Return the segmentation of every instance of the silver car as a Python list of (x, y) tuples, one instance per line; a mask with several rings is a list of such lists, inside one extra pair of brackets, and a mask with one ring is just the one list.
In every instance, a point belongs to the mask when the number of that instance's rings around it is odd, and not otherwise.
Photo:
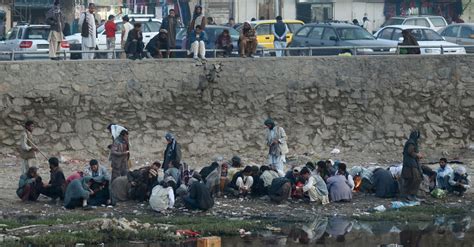
[(465, 47), (467, 53), (474, 53), (474, 29), (474, 24), (470, 23), (462, 23), (458, 24), (453, 24), (446, 27), (439, 32), (447, 41), (458, 44), (459, 45), (466, 45), (473, 46), (473, 47)]
[[(19, 54), (15, 54), (15, 60), (34, 59), (48, 59), (49, 57), (48, 53), (49, 47), (48, 37), (50, 32), (50, 25), (20, 25), (12, 28), (7, 34), (4, 40), (0, 40), (0, 60), (7, 60), (11, 59), (11, 55), (5, 52), (17, 51), (40, 52), (42, 53)], [(61, 42), (60, 51), (69, 51), (69, 43), (65, 40)]]

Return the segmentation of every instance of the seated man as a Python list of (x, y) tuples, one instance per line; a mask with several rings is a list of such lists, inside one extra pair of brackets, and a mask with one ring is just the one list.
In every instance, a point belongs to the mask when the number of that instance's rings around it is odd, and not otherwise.
[(329, 203), (328, 192), (328, 190), (326, 184), (322, 178), (318, 175), (311, 174), (311, 171), (306, 167), (304, 167), (301, 171), (300, 173), (305, 182), (304, 186), (296, 189), (301, 190), (309, 196), (311, 202), (322, 201), (320, 202), (324, 205), (328, 203)]
[(111, 177), (109, 172), (108, 172), (107, 168), (99, 164), (100, 163), (96, 160), (94, 159), (89, 161), (89, 166), (85, 167), (83, 172), (84, 176), (97, 177), (103, 177), (105, 180), (110, 181)]
[(449, 180), (453, 178), (453, 170), (447, 163), (447, 159), (442, 157), (439, 161), (439, 167), (436, 172), (436, 187), (443, 190), (448, 190), (449, 184)]
[(141, 30), (141, 23), (135, 23), (134, 25), (134, 29), (130, 30), (127, 39), (125, 46), (125, 51), (127, 55), (127, 58), (134, 60), (137, 59), (142, 59), (144, 45), (143, 40), (143, 34)]
[(284, 177), (280, 177), (282, 178), (277, 178), (273, 179), (271, 184), (268, 189), (268, 194), (271, 200), (277, 203), (280, 203), (289, 198), (291, 194), (291, 188), (292, 188), (290, 180)]
[(154, 163), (150, 166), (141, 168), (127, 173), (127, 177), (129, 182), (131, 186), (129, 195), (131, 200), (136, 200), (140, 202), (146, 201), (149, 197), (154, 186), (158, 185), (158, 169), (161, 169)]
[(164, 29), (160, 29), (159, 33), (150, 40), (146, 47), (146, 49), (150, 54), (153, 58), (169, 58), (170, 52), (170, 46), (168, 36), (168, 31)]
[(260, 177), (263, 182), (263, 187), (265, 192), (269, 191), (268, 190), (268, 186), (269, 188), (273, 180), (279, 177), (279, 173), (274, 170), (270, 169), (270, 167), (268, 166), (262, 166), (260, 169), (261, 173)]
[(51, 157), (48, 161), (50, 169), (50, 180), (48, 184), (43, 184), (43, 188), (41, 190), (41, 194), (51, 198), (54, 202), (58, 197), (62, 200), (64, 199), (64, 195), (66, 183), (65, 177), (62, 170), (59, 166), (59, 162), (58, 158), (54, 157)]
[(246, 166), (243, 171), (240, 171), (235, 174), (232, 179), (228, 186), (228, 188), (235, 196), (239, 196), (239, 195), (244, 197), (251, 192), (251, 189), (254, 182), (253, 180), (252, 173), (252, 169), (250, 166)]
[(205, 56), (206, 52), (205, 45), (208, 41), (206, 33), (203, 31), (200, 25), (197, 25), (195, 29), (195, 30), (192, 31), (190, 35), (191, 53), (193, 53), (193, 57), (194, 59), (198, 59), (198, 55), (199, 55), (201, 59), (206, 60)]
[(42, 180), (42, 178), (37, 174), (37, 170), (39, 170), (35, 167), (33, 166), (29, 168), (25, 174), (21, 175), (19, 182), (18, 188), (16, 192), (19, 197), (23, 202), (28, 201), (36, 201), (40, 194), (40, 191), (43, 185)]
[(392, 175), (390, 171), (382, 168), (378, 168), (373, 171), (373, 188), (375, 191), (375, 195), (376, 197), (385, 198), (389, 198), (394, 197), (397, 195), (398, 191), (398, 184), (396, 180)]
[(73, 209), (77, 207), (81, 207), (86, 208), (88, 207), (88, 200), (90, 196), (94, 193), (90, 188), (93, 182), (93, 178), (88, 176), (80, 179), (73, 180), (67, 187), (65, 195), (64, 204), (65, 209)]
[(352, 177), (347, 171), (346, 164), (341, 162), (338, 166), (338, 170), (335, 176), (330, 177), (327, 182), (327, 186), (330, 196), (331, 202), (347, 202), (352, 200), (352, 191), (355, 185)]
[(163, 212), (169, 209), (173, 208), (175, 201), (175, 195), (173, 190), (173, 186), (174, 188), (176, 182), (174, 180), (171, 176), (169, 177), (168, 177), (162, 182), (158, 185), (153, 188), (150, 198), (149, 202), (152, 209), (158, 212)]
[(449, 181), (449, 186), (450, 184), (449, 191), (452, 192), (456, 192), (460, 195), (458, 196), (463, 196), (464, 192), (466, 192), (466, 190), (470, 188), (470, 184), (471, 182), (469, 177), (464, 166), (458, 165), (455, 170), (453, 176)]
[(244, 22), (242, 30), (239, 39), (240, 52), (240, 56), (245, 58), (246, 56), (254, 57), (258, 43), (255, 30), (248, 22)]
[(223, 55), (225, 57), (229, 57), (231, 54), (234, 47), (233, 46), (231, 37), (228, 29), (224, 29), (223, 31), (218, 37), (216, 41), (216, 48), (224, 50)]
[(185, 197), (184, 198), (184, 203), (186, 208), (193, 210), (199, 209), (200, 210), (207, 210), (213, 207), (214, 203), (214, 199), (213, 199), (209, 190), (206, 185), (200, 182), (192, 180), (195, 181), (191, 183), (189, 190), (189, 194)]

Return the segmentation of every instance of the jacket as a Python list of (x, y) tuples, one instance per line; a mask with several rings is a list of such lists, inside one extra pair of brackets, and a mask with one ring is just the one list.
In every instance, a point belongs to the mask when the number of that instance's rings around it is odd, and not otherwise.
[(201, 31), (200, 35), (198, 37), (195, 31), (192, 31), (190, 35), (190, 43), (192, 43), (196, 41), (204, 41), (206, 44), (208, 40), (207, 35), (204, 31)]

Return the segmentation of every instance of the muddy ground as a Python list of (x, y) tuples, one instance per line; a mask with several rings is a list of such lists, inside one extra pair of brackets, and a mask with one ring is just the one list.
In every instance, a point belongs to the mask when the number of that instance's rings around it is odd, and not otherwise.
[[(38, 202), (30, 203), (21, 203), (15, 193), (19, 176), (19, 159), (12, 155), (4, 155), (0, 164), (0, 220), (0, 228), (3, 228), (0, 240), (18, 240), (42, 244), (48, 244), (57, 242), (64, 243), (74, 243), (78, 241), (93, 242), (113, 241), (118, 239), (137, 240), (173, 240), (184, 234), (176, 234), (176, 230), (184, 228), (196, 231), (205, 231), (204, 235), (237, 235), (242, 227), (247, 230), (272, 229), (274, 224), (280, 221), (296, 222), (305, 221), (314, 216), (329, 216), (340, 215), (366, 221), (382, 220), (397, 221), (431, 221), (435, 215), (474, 214), (473, 193), (468, 193), (461, 197), (451, 195), (443, 199), (435, 199), (427, 195), (425, 203), (413, 209), (396, 211), (389, 210), (383, 213), (371, 212), (372, 208), (382, 205), (388, 208), (394, 199), (380, 199), (368, 194), (355, 193), (353, 201), (349, 203), (333, 203), (323, 206), (300, 201), (288, 202), (278, 205), (262, 198), (240, 199), (222, 197), (216, 199), (215, 207), (206, 212), (190, 211), (178, 206), (165, 215), (152, 211), (147, 204), (131, 202), (121, 203), (112, 208), (99, 207), (90, 211), (62, 209), (62, 205), (49, 203), (49, 199), (41, 196)], [(80, 157), (64, 156), (62, 167), (66, 176), (75, 170), (82, 169), (88, 161)], [(458, 154), (453, 154), (451, 158), (461, 158), (471, 173), (474, 166), (474, 153), (469, 150), (463, 150)], [(369, 157), (364, 158), (359, 155), (358, 160), (361, 164), (376, 162), (381, 164), (397, 162), (396, 158), (385, 159)], [(46, 163), (42, 162), (42, 166), (39, 172), (46, 182), (49, 178)], [(91, 230), (108, 234), (94, 238), (88, 235)], [(306, 162), (304, 158), (297, 158), (295, 162)], [(135, 166), (143, 165), (145, 161), (138, 161)], [(431, 160), (438, 159), (433, 155)]]

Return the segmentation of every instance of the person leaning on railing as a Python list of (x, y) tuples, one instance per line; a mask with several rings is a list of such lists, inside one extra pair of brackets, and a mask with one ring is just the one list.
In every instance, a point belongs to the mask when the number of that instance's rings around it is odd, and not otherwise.
[(244, 58), (248, 56), (253, 57), (256, 51), (256, 50), (258, 43), (255, 29), (247, 22), (243, 23), (243, 27), (239, 38), (239, 42), (240, 56)]
[[(403, 42), (398, 45), (402, 46), (400, 49), (400, 54), (420, 54), (421, 52), (419, 46), (419, 45), (416, 39), (409, 30), (403, 30), (402, 33), (403, 38)], [(410, 48), (403, 48), (403, 46), (410, 46)], [(413, 47), (413, 46), (417, 46), (418, 47)]]

